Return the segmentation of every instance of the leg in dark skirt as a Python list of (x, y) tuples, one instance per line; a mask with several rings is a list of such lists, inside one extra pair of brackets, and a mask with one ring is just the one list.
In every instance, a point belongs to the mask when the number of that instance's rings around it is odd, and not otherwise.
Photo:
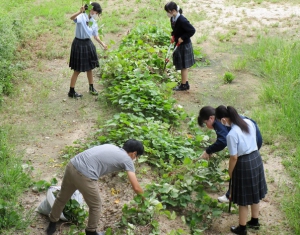
[(177, 70), (181, 70), (181, 84), (173, 89), (173, 90), (178, 91), (182, 91), (189, 90), (190, 86), (188, 80), (188, 68), (189, 68), (195, 63), (192, 45), (191, 43), (187, 43), (189, 44), (184, 44), (180, 45), (173, 55), (173, 64), (175, 65), (176, 69)]
[(266, 180), (265, 179), (263, 163), (260, 155), (258, 151), (256, 151), (250, 154), (238, 157), (237, 163), (233, 172), (233, 198), (232, 196), (233, 203), (243, 206), (255, 204), (259, 203), (260, 200), (266, 196), (267, 190)]
[(74, 70), (73, 74), (71, 78), (70, 86), (70, 90), (68, 94), (69, 97), (77, 98), (83, 96), (75, 91), (75, 86), (78, 76), (80, 72), (87, 72), (87, 75), (89, 83), (89, 92), (94, 95), (98, 95), (98, 92), (94, 89), (93, 84), (93, 76), (92, 71), (95, 67), (99, 67), (99, 63), (97, 55), (96, 49), (93, 43), (90, 39), (79, 39), (75, 38), (73, 41), (71, 49), (70, 59), (69, 66), (72, 70)]
[(70, 90), (68, 94), (69, 97), (74, 98), (81, 98), (82, 96), (82, 94), (78, 94), (75, 90), (75, 86), (78, 76), (81, 73), (77, 71), (74, 71), (72, 76), (71, 79), (70, 86)]

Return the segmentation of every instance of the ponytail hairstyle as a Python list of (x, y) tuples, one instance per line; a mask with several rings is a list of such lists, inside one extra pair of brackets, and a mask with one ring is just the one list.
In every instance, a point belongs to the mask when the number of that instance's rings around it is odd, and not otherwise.
[(174, 2), (171, 1), (167, 3), (164, 8), (166, 12), (170, 12), (170, 11), (174, 10), (180, 13), (181, 14), (183, 13), (182, 9)]
[(223, 118), (229, 118), (231, 122), (240, 127), (243, 132), (249, 133), (249, 129), (248, 125), (240, 116), (234, 107), (230, 106), (227, 106), (227, 108), (223, 105), (221, 105), (216, 108), (215, 113), (216, 118), (221, 120)]
[(199, 112), (198, 119), (198, 125), (202, 127), (204, 123), (204, 121), (208, 120), (210, 116), (215, 116), (215, 108), (214, 108), (210, 106), (205, 106), (201, 108)]

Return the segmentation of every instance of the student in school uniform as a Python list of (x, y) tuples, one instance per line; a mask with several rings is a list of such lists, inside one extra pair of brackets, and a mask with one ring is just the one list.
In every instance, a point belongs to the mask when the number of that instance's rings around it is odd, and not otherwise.
[(172, 29), (171, 36), (171, 42), (175, 42), (175, 45), (180, 44), (176, 50), (173, 54), (173, 64), (177, 70), (181, 70), (181, 84), (174, 88), (173, 90), (178, 91), (185, 91), (191, 89), (188, 80), (188, 69), (195, 64), (192, 43), (190, 38), (194, 35), (196, 30), (190, 23), (182, 14), (182, 10), (176, 3), (171, 1), (166, 4), (164, 8), (167, 13), (167, 15), (170, 19)]
[[(239, 206), (239, 226), (231, 226), (231, 233), (242, 235), (247, 235), (247, 228), (258, 229), (260, 226), (258, 217), (259, 217), (259, 201), (264, 198), (267, 193), (267, 187), (264, 170), (263, 162), (257, 146), (256, 137), (256, 130), (255, 125), (250, 119), (244, 119), (239, 115), (234, 107), (221, 105), (215, 109), (215, 118), (220, 121), (222, 125), (232, 128), (231, 129), (226, 137), (227, 145), (230, 154), (229, 167), (228, 172), (232, 181), (231, 188), (231, 201)], [(251, 220), (247, 222), (248, 212), (248, 205), (251, 209)]]
[(89, 12), (89, 14), (85, 13), (85, 10), (87, 10), (88, 6), (82, 6), (79, 11), (73, 14), (70, 18), (72, 20), (76, 23), (75, 37), (72, 44), (70, 57), (69, 66), (74, 71), (71, 77), (70, 85), (70, 89), (67, 95), (72, 98), (79, 98), (83, 95), (75, 91), (75, 86), (78, 76), (82, 72), (86, 72), (89, 84), (89, 93), (93, 95), (98, 95), (98, 93), (94, 87), (93, 82), (94, 84), (92, 70), (97, 67), (99, 67), (99, 63), (97, 55), (96, 48), (91, 39), (91, 35), (106, 51), (107, 47), (101, 40), (98, 35), (98, 26), (96, 20), (102, 12), (101, 5), (95, 2), (91, 3), (92, 8)]

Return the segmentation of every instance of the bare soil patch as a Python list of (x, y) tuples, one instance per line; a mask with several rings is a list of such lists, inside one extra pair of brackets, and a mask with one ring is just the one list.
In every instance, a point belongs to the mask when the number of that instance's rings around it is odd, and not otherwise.
[[(1, 113), (2, 120), (0, 124), (11, 126), (11, 131), (19, 138), (17, 150), (25, 154), (24, 161), (29, 161), (34, 168), (33, 177), (37, 180), (41, 179), (49, 180), (55, 176), (61, 182), (63, 170), (60, 166), (61, 161), (60, 157), (62, 149), (68, 145), (72, 145), (75, 140), (85, 140), (97, 128), (96, 124), (98, 119), (109, 114), (110, 110), (87, 93), (88, 86), (85, 74), (81, 74), (76, 85), (76, 89), (84, 94), (83, 99), (77, 100), (69, 99), (67, 95), (71, 73), (67, 65), (68, 53), (62, 53), (50, 59), (45, 55), (38, 54), (38, 49), (47, 50), (47, 46), (39, 44), (43, 42), (47, 43), (46, 38), (31, 42), (30, 48), (37, 48), (32, 59), (36, 59), (24, 73), (27, 79), (33, 77), (26, 82), (20, 82), (23, 86), (14, 98), (7, 98)], [(174, 93), (174, 96), (189, 114), (196, 114), (203, 105), (233, 104), (243, 112), (251, 115), (250, 108), (259, 105), (260, 79), (248, 73), (237, 73), (237, 77), (231, 85), (224, 85), (221, 78), (231, 65), (232, 61), (239, 55), (237, 50), (223, 50), (228, 45), (233, 46), (242, 43), (252, 43), (258, 34), (287, 35), (291, 38), (299, 36), (299, 16), (300, 8), (286, 3), (274, 4), (264, 2), (260, 5), (253, 2), (241, 5), (234, 5), (227, 1), (222, 0), (198, 1), (193, 0), (181, 4), (188, 19), (190, 12), (205, 13), (205, 20), (193, 23), (197, 30), (197, 34), (193, 38), (193, 43), (197, 45), (197, 39), (206, 34), (207, 40), (200, 45), (211, 64), (207, 67), (191, 69), (189, 74), (191, 87), (190, 91)], [(261, 152), (264, 160), (269, 191), (267, 196), (261, 203), (260, 219), (263, 226), (260, 231), (251, 231), (247, 234), (291, 234), (280, 206), (281, 191), (280, 186), (290, 182), (281, 163), (281, 158), (264, 145)], [(99, 222), (99, 231), (113, 224), (120, 219), (123, 204), (129, 202), (133, 197), (133, 192), (126, 180), (114, 175), (109, 175), (99, 180), (99, 190), (103, 200), (102, 218)], [(229, 228), (238, 223), (238, 214), (223, 213), (221, 217), (213, 222), (212, 227), (203, 234), (209, 235), (222, 234), (231, 234)], [(27, 231), (18, 234), (43, 235), (48, 223), (48, 217), (35, 213), (33, 222)], [(22, 199), (21, 203), (28, 209), (36, 208), (45, 197), (45, 193), (35, 193), (29, 190)], [(188, 230), (182, 223), (179, 217), (173, 221), (161, 216), (160, 220), (161, 234), (166, 234), (175, 229), (182, 228)], [(237, 33), (230, 35), (228, 42), (220, 42), (220, 35), (224, 35), (233, 30)], [(151, 181), (151, 176), (138, 174), (144, 186)], [(118, 42), (121, 35), (109, 35), (103, 40), (109, 42), (108, 37)], [(71, 44), (72, 35), (68, 43), (62, 43), (59, 48), (64, 48)], [(117, 195), (111, 195), (111, 187), (121, 192)], [(212, 196), (216, 198), (225, 192), (226, 185), (224, 191)], [(72, 28), (69, 34), (73, 34)]]

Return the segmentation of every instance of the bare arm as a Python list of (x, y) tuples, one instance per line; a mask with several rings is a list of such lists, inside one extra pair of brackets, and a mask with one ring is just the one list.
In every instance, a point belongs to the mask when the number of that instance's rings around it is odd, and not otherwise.
[(135, 174), (134, 172), (127, 171), (127, 174), (130, 182), (134, 191), (138, 194), (142, 194), (143, 192), (143, 191), (139, 184)]
[(79, 14), (83, 13), (85, 9), (84, 6), (82, 6), (79, 11), (79, 12), (74, 13), (70, 18), (72, 20), (76, 19)]
[(100, 40), (99, 36), (94, 36), (94, 39), (105, 49), (103, 50), (107, 50), (107, 45)]
[(230, 156), (229, 165), (229, 170), (228, 168), (230, 178), (232, 178), (232, 173), (234, 169), (237, 162), (238, 156), (236, 155), (232, 155), (234, 156)]

